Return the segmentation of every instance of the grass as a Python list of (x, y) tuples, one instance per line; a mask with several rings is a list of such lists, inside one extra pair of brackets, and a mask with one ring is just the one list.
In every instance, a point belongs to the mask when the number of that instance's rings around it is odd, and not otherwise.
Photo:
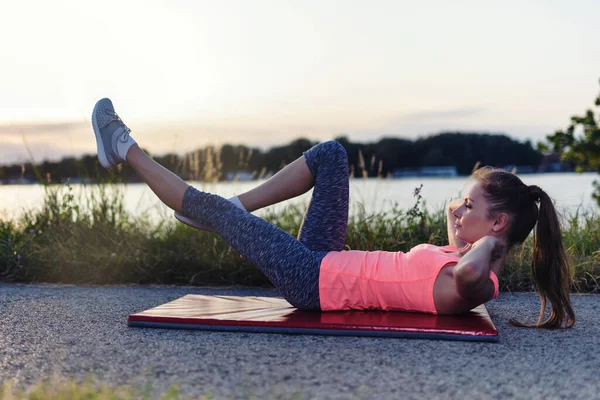
[[(17, 388), (10, 382), (0, 385), (0, 400), (111, 400), (142, 399), (159, 398), (163, 400), (188, 399), (189, 397), (182, 397), (177, 386), (171, 386), (168, 391), (159, 397), (153, 396), (149, 388), (126, 385), (113, 387), (106, 384), (100, 384), (94, 383), (92, 379), (88, 378), (85, 382), (77, 382), (74, 380), (62, 380), (58, 381), (45, 380), (28, 388), (24, 389)], [(213, 396), (204, 396), (199, 399), (211, 399)]]
[[(46, 186), (46, 193), (41, 208), (27, 211), (19, 220), (0, 220), (0, 281), (96, 284), (161, 284), (269, 286), (269, 282), (263, 274), (216, 235), (187, 227), (171, 220), (152, 223), (147, 215), (134, 217), (124, 210), (122, 191), (109, 189), (110, 185), (99, 183), (94, 190), (85, 190), (76, 196), (71, 185)], [(442, 210), (432, 213), (422, 210), (422, 193), (418, 187), (415, 191), (415, 205), (409, 210), (394, 208), (388, 211), (369, 215), (363, 209), (350, 219), (346, 236), (346, 249), (360, 249), (394, 251), (406, 251), (419, 243), (447, 244), (445, 214)], [(573, 292), (600, 293), (600, 214), (577, 215), (567, 215), (563, 234), (565, 245), (573, 261)], [(531, 237), (519, 248), (512, 251), (501, 277), (501, 289), (505, 291), (530, 291), (535, 289), (530, 273), (532, 242)], [(283, 212), (267, 214), (264, 218), (293, 235), (297, 235), (304, 212), (300, 207), (290, 206)]]
[[(18, 387), (11, 382), (0, 383), (0, 400), (113, 400), (146, 399), (176, 400), (193, 399), (209, 400), (220, 396), (214, 396), (212, 390), (207, 390), (208, 394), (192, 397), (183, 395), (181, 391), (177, 385), (172, 385), (163, 393), (155, 393), (150, 383), (139, 385), (122, 385), (116, 386), (96, 382), (90, 374), (85, 380), (81, 381), (65, 378), (46, 379), (25, 388)], [(271, 387), (267, 395), (267, 399), (297, 399), (302, 398), (301, 392), (297, 390), (290, 392), (286, 389)], [(250, 393), (247, 388), (240, 387), (239, 392), (234, 394), (236, 398), (257, 399), (258, 397)]]

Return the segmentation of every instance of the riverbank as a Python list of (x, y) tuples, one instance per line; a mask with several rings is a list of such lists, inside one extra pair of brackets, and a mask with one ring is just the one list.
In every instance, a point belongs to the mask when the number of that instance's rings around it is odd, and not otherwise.
[[(88, 191), (85, 196), (75, 195), (72, 186), (47, 188), (41, 207), (26, 212), (18, 220), (0, 220), (0, 282), (42, 282), (84, 284), (127, 284), (229, 285), (270, 286), (269, 280), (253, 265), (244, 259), (216, 235), (187, 227), (171, 218), (155, 221), (145, 214), (133, 216), (125, 209), (123, 192), (99, 185), (94, 192)], [(424, 199), (421, 193), (413, 197), (414, 205), (406, 209), (394, 207), (379, 213), (358, 212), (350, 217), (345, 243), (346, 249), (363, 250), (406, 251), (420, 243), (447, 245), (446, 217), (443, 211), (431, 212), (423, 207)], [(565, 246), (573, 260), (573, 292), (588, 293), (600, 293), (600, 214), (589, 213), (585, 215), (567, 215), (563, 234)], [(500, 278), (501, 290), (514, 292), (535, 290), (530, 274), (530, 262), (532, 254), (532, 237), (523, 246), (512, 251)], [(298, 205), (291, 205), (280, 211), (263, 214), (263, 218), (296, 237), (305, 209)]]

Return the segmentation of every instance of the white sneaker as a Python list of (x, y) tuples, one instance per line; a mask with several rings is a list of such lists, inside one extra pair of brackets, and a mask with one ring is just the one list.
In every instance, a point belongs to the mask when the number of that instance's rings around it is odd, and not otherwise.
[(211, 232), (215, 231), (211, 229), (210, 228), (203, 225), (194, 220), (184, 216), (181, 214), (177, 212), (173, 213), (177, 219), (181, 222), (187, 225), (198, 229), (207, 231)]
[(124, 124), (115, 111), (111, 99), (105, 98), (98, 101), (94, 108), (92, 116), (92, 124), (96, 138), (98, 153), (98, 158), (101, 164), (105, 168), (109, 168), (125, 161), (127, 152), (131, 146), (136, 143), (130, 136), (131, 130)]

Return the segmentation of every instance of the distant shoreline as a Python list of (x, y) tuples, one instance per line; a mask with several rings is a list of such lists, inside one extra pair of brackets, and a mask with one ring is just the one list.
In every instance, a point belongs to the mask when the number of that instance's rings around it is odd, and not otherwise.
[[(361, 180), (399, 180), (419, 178), (420, 179), (444, 179), (467, 178), (471, 175), (464, 174), (451, 176), (439, 175), (413, 175), (399, 176), (377, 177), (353, 177), (350, 179)], [(85, 182), (75, 179), (68, 182), (57, 182), (43, 183), (39, 181), (31, 181), (25, 180), (19, 183), (8, 183), (0, 181), (0, 187), (5, 186), (27, 186), (31, 185), (56, 186), (69, 184), (76, 185), (82, 184), (87, 185), (92, 185), (102, 183), (98, 181), (89, 181)], [(554, 175), (597, 175), (600, 180), (600, 172), (592, 171), (585, 171), (581, 172), (571, 171), (559, 171), (553, 172), (547, 171), (545, 172), (533, 172), (515, 173), (519, 176)], [(222, 184), (242, 182), (258, 182), (268, 179), (269, 177), (261, 179), (229, 180), (219, 180), (218, 183)], [(145, 183), (140, 179), (136, 180), (130, 180), (127, 182), (111, 182), (107, 184), (136, 184)], [(187, 180), (191, 182), (213, 183), (213, 181)]]

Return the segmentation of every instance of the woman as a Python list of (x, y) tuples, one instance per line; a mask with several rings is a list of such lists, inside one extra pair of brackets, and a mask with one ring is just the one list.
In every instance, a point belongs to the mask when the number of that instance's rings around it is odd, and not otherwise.
[[(316, 145), (260, 186), (228, 201), (219, 196), (199, 191), (153, 160), (137, 146), (130, 134), (130, 130), (117, 115), (109, 99), (102, 99), (95, 106), (92, 119), (101, 164), (107, 168), (127, 161), (154, 192), (184, 222), (216, 232), (237, 251), (263, 271), (288, 302), (298, 308), (320, 310), (365, 309), (400, 310), (440, 314), (457, 314), (466, 312), (498, 296), (498, 278), (508, 250), (514, 245), (523, 242), (537, 223), (532, 271), (542, 302), (539, 320), (534, 326), (547, 328), (572, 327), (575, 319), (569, 296), (569, 266), (562, 242), (560, 226), (551, 199), (538, 186), (525, 186), (516, 175), (485, 167), (474, 174), (476, 181), (463, 200), (451, 203), (448, 210), (448, 227), (449, 245), (442, 247), (426, 244), (416, 246), (407, 253), (375, 251), (343, 251), (348, 216), (349, 187), (347, 154), (339, 143), (331, 141)], [(314, 191), (297, 239), (275, 226), (249, 213), (260, 208), (283, 201), (307, 192), (314, 186)], [(552, 305), (550, 317), (542, 322), (547, 299)]]

